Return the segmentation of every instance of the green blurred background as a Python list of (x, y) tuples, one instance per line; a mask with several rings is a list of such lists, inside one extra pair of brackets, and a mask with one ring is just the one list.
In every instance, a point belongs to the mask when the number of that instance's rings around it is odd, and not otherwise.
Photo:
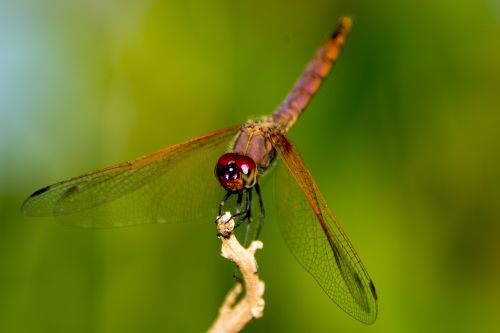
[(272, 111), (283, 98), (320, 42), (329, 34), (339, 16), (350, 13), (356, 20), (340, 62), (291, 134), (328, 202), (346, 229), (371, 274), (379, 294), (379, 318), (373, 327), (362, 325), (339, 310), (287, 251), (274, 221), (268, 221), (263, 234), (265, 249), (257, 255), (267, 289), (265, 317), (250, 324), (246, 332), (490, 332), (498, 329), (500, 265), (500, 4), (499, 0), (429, 1), (147, 1), (1, 1), (0, 7), (0, 332), (202, 332), (208, 327), (232, 281), (232, 266), (219, 256), (219, 244), (212, 224), (151, 225), (109, 230), (86, 230), (64, 226), (49, 219), (32, 219), (20, 216), (19, 208), (24, 198), (37, 188), (89, 170), (125, 160)]

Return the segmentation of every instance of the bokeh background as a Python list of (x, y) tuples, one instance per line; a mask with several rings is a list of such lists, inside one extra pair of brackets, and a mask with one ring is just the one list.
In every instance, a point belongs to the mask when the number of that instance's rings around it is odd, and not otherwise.
[(379, 318), (373, 327), (360, 324), (337, 308), (288, 252), (273, 221), (267, 223), (263, 236), (265, 249), (257, 255), (267, 289), (265, 317), (250, 324), (246, 332), (489, 332), (497, 330), (500, 305), (500, 2), (496, 0), (434, 1), (233, 1), (112, 1), (21, 1), (0, 1), (0, 332), (202, 332), (209, 326), (223, 297), (232, 284), (232, 266), (219, 256), (219, 245), (212, 224), (151, 225), (109, 230), (90, 230), (67, 227), (52, 220), (21, 217), (19, 207), (26, 196), (39, 187), (93, 169), (129, 159), (211, 131), (271, 112), (280, 102), (317, 46), (329, 33), (340, 15), (351, 14), (355, 22), (341, 60), (291, 134), (328, 202), (348, 232), (376, 284), (379, 295)]

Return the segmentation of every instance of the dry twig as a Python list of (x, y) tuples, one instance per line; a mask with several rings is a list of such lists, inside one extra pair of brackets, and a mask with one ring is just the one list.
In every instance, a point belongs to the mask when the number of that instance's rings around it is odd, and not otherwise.
[(242, 329), (254, 318), (258, 318), (262, 317), (265, 303), (263, 298), (264, 288), (264, 282), (259, 279), (257, 268), (257, 263), (254, 256), (257, 249), (262, 249), (263, 243), (259, 241), (253, 241), (246, 250), (238, 241), (232, 232), (234, 227), (234, 222), (231, 218), (230, 214), (228, 213), (218, 218), (217, 226), (219, 238), (222, 242), (221, 255), (237, 264), (242, 274), (245, 285), (245, 295), (235, 304), (236, 301), (243, 290), (242, 284), (238, 281), (235, 285), (228, 293), (219, 310), (218, 316), (208, 331), (210, 333), (219, 333), (238, 332)]

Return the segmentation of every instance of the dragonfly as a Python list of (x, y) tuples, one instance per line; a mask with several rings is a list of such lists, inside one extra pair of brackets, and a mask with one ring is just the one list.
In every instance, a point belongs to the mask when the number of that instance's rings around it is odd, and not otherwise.
[[(146, 223), (164, 223), (197, 220), (211, 220), (226, 207), (232, 206), (237, 224), (257, 225), (254, 238), (258, 237), (263, 225), (265, 214), (261, 185), (271, 172), (278, 190), (275, 196), (281, 233), (289, 249), (298, 261), (313, 277), (328, 296), (346, 313), (363, 323), (372, 324), (377, 318), (377, 294), (373, 282), (348, 237), (328, 206), (299, 153), (288, 137), (288, 133), (320, 87), (339, 56), (352, 24), (350, 17), (342, 17), (332, 35), (318, 49), (285, 99), (272, 114), (240, 125), (222, 129), (126, 162), (101, 169), (41, 188), (26, 199), (22, 207), (24, 214), (30, 216), (54, 216), (63, 223), (83, 227), (103, 228), (128, 226)], [(252, 224), (254, 211), (258, 211), (259, 219)], [(253, 193), (258, 199), (253, 201)]]

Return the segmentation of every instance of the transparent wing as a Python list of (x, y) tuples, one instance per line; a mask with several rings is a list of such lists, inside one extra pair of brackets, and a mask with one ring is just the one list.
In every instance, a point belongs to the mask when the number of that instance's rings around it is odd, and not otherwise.
[(45, 187), (33, 193), (24, 203), (22, 209), (26, 215), (37, 216), (56, 216), (62, 223), (86, 227), (112, 227), (148, 223), (164, 223), (178, 221), (189, 221), (205, 218), (212, 220), (216, 217), (218, 204), (225, 192), (216, 180), (213, 171), (218, 158), (228, 149), (240, 127), (233, 127), (214, 132), (183, 143), (171, 146), (134, 160), (102, 169)]
[(377, 295), (372, 281), (347, 236), (329, 209), (298, 152), (286, 136), (274, 132), (270, 137), (272, 143), (284, 165), (278, 165), (275, 172), (276, 180), (279, 187), (276, 197), (278, 204), (281, 231), (289, 248), (299, 262), (316, 280), (329, 297), (348, 314), (364, 323), (370, 324), (374, 322), (377, 316)]

